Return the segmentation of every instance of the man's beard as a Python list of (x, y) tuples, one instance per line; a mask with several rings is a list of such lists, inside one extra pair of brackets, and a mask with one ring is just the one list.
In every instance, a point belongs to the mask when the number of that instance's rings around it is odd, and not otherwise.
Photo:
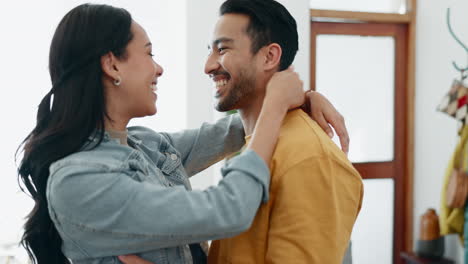
[[(237, 79), (237, 82), (232, 84), (232, 87), (228, 90), (226, 95), (221, 98), (220, 99), (215, 107), (217, 111), (224, 112), (240, 108), (241, 103), (254, 94), (255, 88), (256, 78), (254, 74), (249, 74), (249, 72), (247, 69), (242, 69)], [(250, 72), (255, 72), (252, 68)]]

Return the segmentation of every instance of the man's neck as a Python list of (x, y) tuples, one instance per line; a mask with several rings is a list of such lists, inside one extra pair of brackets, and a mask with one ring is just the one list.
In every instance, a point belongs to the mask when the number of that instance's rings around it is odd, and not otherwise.
[(245, 134), (245, 135), (249, 135), (253, 134), (254, 129), (262, 108), (263, 104), (264, 95), (263, 95), (256, 98), (245, 107), (238, 109), (240, 115), (243, 123)]

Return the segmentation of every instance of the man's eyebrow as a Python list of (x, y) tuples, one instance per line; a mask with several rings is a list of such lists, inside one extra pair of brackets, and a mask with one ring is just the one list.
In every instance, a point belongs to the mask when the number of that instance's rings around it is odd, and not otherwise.
[(230, 38), (224, 37), (217, 39), (213, 41), (213, 46), (215, 46), (221, 43), (226, 42), (234, 42), (234, 40)]
[(145, 44), (145, 47), (152, 46), (152, 44), (153, 43), (149, 42)]

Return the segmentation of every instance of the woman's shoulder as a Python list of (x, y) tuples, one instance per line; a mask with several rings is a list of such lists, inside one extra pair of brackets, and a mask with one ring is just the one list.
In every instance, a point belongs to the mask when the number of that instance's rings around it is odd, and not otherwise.
[(122, 146), (118, 144), (106, 144), (106, 142), (102, 142), (98, 146), (91, 149), (82, 150), (69, 155), (52, 163), (49, 168), (49, 172), (51, 175), (62, 168), (67, 167), (72, 167), (83, 170), (104, 171), (102, 172), (111, 171), (116, 171), (125, 168), (125, 161), (129, 159), (134, 151), (130, 148)]
[(167, 149), (171, 143), (168, 139), (166, 133), (160, 133), (153, 130), (147, 127), (141, 126), (134, 126), (128, 128), (128, 137), (130, 142), (136, 145), (143, 145), (148, 148), (154, 151), (158, 150), (163, 151)]

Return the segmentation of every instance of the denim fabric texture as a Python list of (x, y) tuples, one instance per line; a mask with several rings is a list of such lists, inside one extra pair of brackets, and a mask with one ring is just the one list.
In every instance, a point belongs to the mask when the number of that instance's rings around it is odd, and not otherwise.
[(50, 215), (63, 240), (62, 251), (75, 264), (108, 264), (121, 263), (116, 256), (127, 254), (136, 254), (156, 264), (179, 263), (192, 263), (192, 258), (188, 244), (234, 236), (248, 229), (261, 202), (268, 200), (269, 170), (264, 161), (251, 149), (230, 160), (222, 169), (223, 178), (218, 185), (204, 190), (191, 190), (189, 177), (201, 171), (240, 149), (245, 144), (243, 126), (238, 115), (224, 118), (213, 124), (204, 124), (198, 129), (186, 130), (179, 133), (158, 133), (143, 127), (128, 127), (128, 146), (122, 145), (105, 133), (104, 139), (96, 148), (90, 149), (98, 140), (92, 135), (89, 143), (81, 150), (53, 163), (50, 167), (50, 175), (47, 185), (47, 196)]

